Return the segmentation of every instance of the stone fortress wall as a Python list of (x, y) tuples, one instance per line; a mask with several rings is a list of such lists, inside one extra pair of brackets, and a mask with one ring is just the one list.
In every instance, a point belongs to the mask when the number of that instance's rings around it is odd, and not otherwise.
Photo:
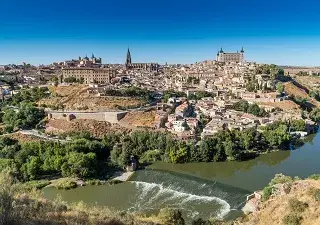
[(112, 123), (117, 123), (128, 113), (125, 111), (120, 111), (116, 112), (49, 112), (48, 115), (48, 119), (65, 119), (69, 121), (73, 119), (91, 119), (99, 121), (104, 121)]

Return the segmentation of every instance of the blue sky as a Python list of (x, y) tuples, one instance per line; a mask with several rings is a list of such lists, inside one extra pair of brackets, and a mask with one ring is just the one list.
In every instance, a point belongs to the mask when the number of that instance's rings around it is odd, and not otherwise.
[(236, 51), (244, 47), (247, 60), (252, 61), (285, 65), (320, 65), (320, 0), (270, 0), (266, 1), (258, 0), (199, 0), (195, 1), (169, 0), (154, 1), (140, 0), (97, 0), (93, 1), (83, 0), (57, 0), (53, 1), (37, 0), (0, 0), (0, 64), (28, 62), (35, 64), (50, 63), (54, 61), (61, 61), (93, 53), (103, 58), (105, 63), (124, 63), (127, 47), (130, 46), (131, 51), (134, 62), (191, 63), (208, 59), (215, 59), (217, 50), (221, 47), (226, 51)]

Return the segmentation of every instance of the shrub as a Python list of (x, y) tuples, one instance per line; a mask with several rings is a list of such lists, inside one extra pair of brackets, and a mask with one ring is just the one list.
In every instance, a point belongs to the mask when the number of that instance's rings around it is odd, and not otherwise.
[(316, 189), (316, 191), (314, 193), (314, 197), (316, 201), (320, 201), (320, 189)]
[(300, 223), (302, 219), (301, 217), (293, 213), (291, 213), (287, 215), (283, 218), (283, 223), (286, 225), (300, 225)]
[(262, 200), (265, 201), (269, 199), (273, 192), (273, 188), (272, 186), (268, 186), (264, 188), (262, 194)]
[(55, 186), (57, 189), (64, 189), (68, 190), (74, 188), (78, 187), (77, 186), (77, 183), (75, 181), (69, 180), (66, 180), (58, 182)]
[(183, 219), (181, 211), (179, 210), (167, 208), (163, 208), (165, 209), (161, 209), (158, 216), (162, 221), (164, 224), (169, 225), (184, 225), (185, 223), (184, 219)]
[(191, 224), (194, 225), (209, 225), (212, 224), (208, 221), (206, 221), (200, 218), (193, 220)]
[(118, 184), (123, 182), (124, 181), (116, 180), (110, 180), (106, 182), (110, 185), (113, 185)]
[(310, 176), (309, 175), (309, 179), (318, 180), (320, 180), (320, 174), (314, 174)]
[(297, 181), (302, 180), (299, 176), (295, 176), (294, 179), (294, 181)]
[(320, 201), (320, 189), (312, 188), (308, 190), (308, 194), (312, 197), (317, 201)]
[(150, 150), (146, 152), (145, 152), (141, 158), (140, 157), (140, 162), (151, 162), (160, 161), (161, 159), (161, 152), (158, 150)]
[(289, 206), (291, 210), (292, 211), (296, 213), (302, 213), (308, 206), (308, 204), (298, 200), (299, 199), (294, 198), (290, 198), (292, 199), (289, 199)]
[(270, 181), (269, 185), (272, 186), (276, 184), (291, 183), (293, 182), (293, 180), (290, 176), (286, 176), (282, 174), (276, 174), (274, 178)]
[(28, 188), (28, 186), (32, 188), (41, 189), (49, 185), (50, 183), (51, 185), (51, 182), (47, 180), (39, 180), (37, 181), (31, 181), (24, 184), (27, 186)]
[(105, 182), (97, 179), (93, 179), (89, 180), (86, 180), (85, 183), (87, 185), (101, 185), (105, 184)]

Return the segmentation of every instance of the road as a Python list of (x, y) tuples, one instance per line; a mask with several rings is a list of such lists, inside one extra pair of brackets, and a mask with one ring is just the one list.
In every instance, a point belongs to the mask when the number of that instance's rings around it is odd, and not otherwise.
[(64, 143), (69, 142), (67, 141), (62, 139), (54, 138), (53, 138), (41, 133), (39, 133), (39, 131), (32, 129), (34, 130), (25, 130), (17, 131), (20, 133), (26, 135), (30, 135), (44, 139), (48, 140), (53, 141)]

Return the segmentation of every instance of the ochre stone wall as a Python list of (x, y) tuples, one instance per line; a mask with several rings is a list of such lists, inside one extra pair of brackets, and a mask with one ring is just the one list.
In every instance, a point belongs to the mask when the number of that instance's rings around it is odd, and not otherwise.
[(117, 123), (120, 120), (125, 116), (127, 112), (87, 112), (89, 113), (83, 112), (51, 112), (50, 114), (52, 119), (64, 119), (68, 120), (77, 119), (91, 119), (99, 121), (105, 121), (113, 123)]

